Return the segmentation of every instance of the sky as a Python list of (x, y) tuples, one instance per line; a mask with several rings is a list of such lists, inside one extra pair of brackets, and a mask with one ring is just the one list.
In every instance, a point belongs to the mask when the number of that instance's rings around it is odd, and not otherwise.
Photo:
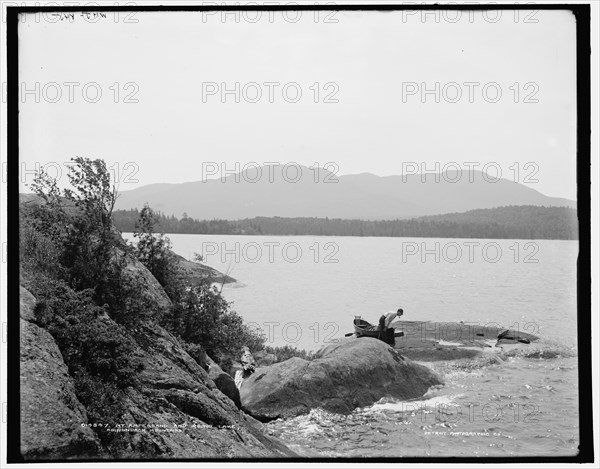
[[(31, 171), (40, 165), (65, 181), (68, 161), (75, 156), (105, 159), (122, 191), (153, 183), (195, 181), (243, 169), (246, 164), (279, 162), (325, 167), (341, 175), (368, 172), (382, 176), (418, 171), (492, 167), (494, 174), (525, 184), (549, 196), (576, 199), (576, 58), (575, 19), (569, 11), (501, 11), (501, 17), (475, 12), (418, 13), (365, 11), (311, 12), (246, 12), (242, 14), (187, 12), (106, 13), (106, 18), (36, 16), (24, 15), (19, 27), (20, 149), (22, 191), (33, 178)], [(207, 173), (217, 165), (219, 173)]]

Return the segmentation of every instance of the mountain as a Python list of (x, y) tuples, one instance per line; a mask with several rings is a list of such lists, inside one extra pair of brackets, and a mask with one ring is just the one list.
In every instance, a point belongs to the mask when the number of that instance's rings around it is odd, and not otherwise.
[(273, 166), (254, 169), (230, 175), (226, 178), (176, 184), (154, 184), (122, 192), (117, 202), (116, 209), (141, 208), (146, 202), (154, 209), (168, 215), (180, 216), (184, 213), (193, 218), (206, 219), (217, 218), (231, 220), (264, 216), (307, 217), (321, 217), (376, 220), (399, 219), (512, 205), (563, 206), (575, 207), (577, 202), (567, 199), (548, 197), (530, 187), (505, 179), (489, 182), (482, 172), (448, 172), (441, 174), (415, 175), (382, 177), (367, 173), (354, 175), (336, 176), (323, 169), (317, 171), (303, 166)]

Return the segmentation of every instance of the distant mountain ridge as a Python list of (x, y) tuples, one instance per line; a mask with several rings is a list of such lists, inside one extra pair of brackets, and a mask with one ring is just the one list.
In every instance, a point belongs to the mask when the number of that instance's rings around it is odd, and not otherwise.
[(348, 219), (383, 220), (400, 219), (512, 205), (561, 206), (576, 207), (576, 201), (545, 196), (531, 187), (504, 179), (490, 182), (481, 171), (448, 172), (441, 174), (427, 174), (423, 183), (421, 175), (378, 176), (368, 173), (338, 176), (324, 169), (313, 170), (304, 166), (284, 170), (284, 166), (260, 167), (261, 175), (255, 168), (223, 178), (177, 184), (154, 184), (122, 192), (116, 204), (116, 209), (141, 209), (145, 203), (167, 215), (186, 216), (201, 219), (219, 219), (234, 220), (256, 217), (324, 217)]

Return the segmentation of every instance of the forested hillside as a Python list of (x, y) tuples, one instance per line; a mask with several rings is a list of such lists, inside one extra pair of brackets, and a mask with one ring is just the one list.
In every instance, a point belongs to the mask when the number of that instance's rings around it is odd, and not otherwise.
[[(259, 217), (234, 221), (222, 220), (201, 220), (190, 218), (184, 213), (182, 218), (157, 214), (161, 231), (168, 233), (199, 234), (290, 235), (414, 237), (518, 239), (578, 239), (577, 210), (567, 207), (544, 207), (525, 205), (472, 210), (465, 212), (398, 220), (386, 220), (378, 221), (314, 218)], [(117, 227), (124, 232), (134, 231), (136, 221), (139, 217), (139, 211), (135, 209), (114, 211), (114, 220)]]

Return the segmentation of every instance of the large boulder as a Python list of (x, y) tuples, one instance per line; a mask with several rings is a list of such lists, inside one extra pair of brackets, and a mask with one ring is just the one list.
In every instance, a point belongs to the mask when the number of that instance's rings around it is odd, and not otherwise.
[(338, 413), (348, 413), (356, 408), (372, 404), (384, 397), (408, 399), (423, 396), (431, 386), (442, 384), (441, 379), (428, 368), (410, 361), (384, 342), (369, 337), (340, 342), (326, 347), (316, 354), (316, 359), (309, 361), (296, 357), (258, 370), (242, 383), (240, 393), (243, 408), (257, 419), (266, 421), (277, 418), (287, 418), (307, 413), (313, 408), (319, 408)]
[[(165, 291), (156, 278), (152, 274), (140, 261), (133, 257), (128, 257), (124, 273), (131, 278), (136, 280), (141, 286), (139, 290), (139, 295), (145, 297), (147, 301), (160, 309), (166, 310), (171, 306), (171, 302)], [(121, 255), (125, 254), (121, 251), (120, 251)]]

